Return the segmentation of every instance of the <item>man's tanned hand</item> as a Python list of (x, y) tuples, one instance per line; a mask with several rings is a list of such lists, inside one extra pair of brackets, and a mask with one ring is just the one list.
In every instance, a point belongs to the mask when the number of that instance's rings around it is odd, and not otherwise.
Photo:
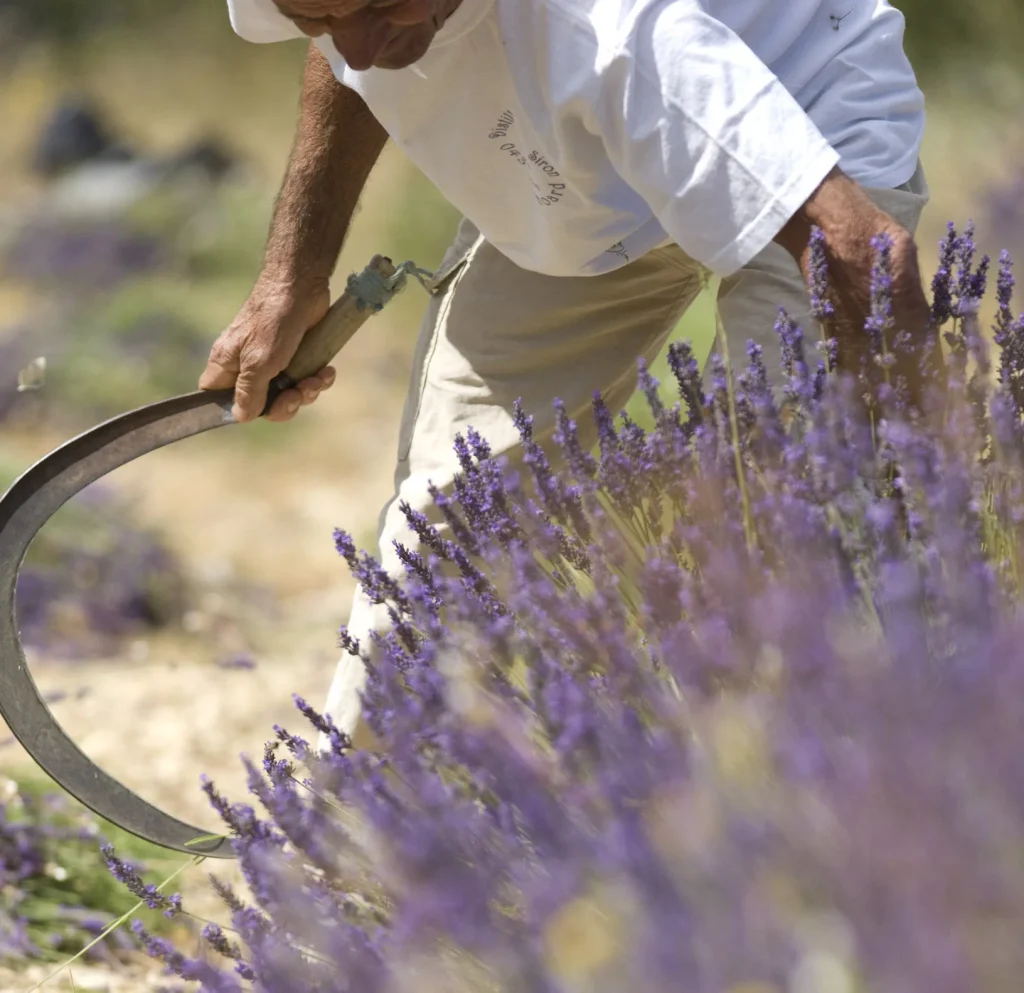
[(924, 387), (921, 352), (925, 346), (931, 324), (930, 311), (919, 270), (917, 244), (906, 229), (872, 202), (859, 185), (835, 168), (775, 239), (795, 257), (807, 279), (809, 275), (809, 244), (812, 226), (818, 226), (825, 234), (831, 300), (835, 309), (831, 329), (838, 344), (838, 363), (840, 370), (856, 375), (869, 355), (870, 339), (864, 325), (871, 312), (871, 277), (877, 255), (871, 241), (881, 233), (891, 237), (892, 309), (895, 332), (907, 331), (915, 347), (908, 355), (894, 349), (891, 339), (885, 345), (894, 356), (893, 375), (906, 381), (910, 402), (919, 405)]
[[(295, 353), (304, 334), (324, 317), (330, 306), (329, 288), (326, 282), (306, 288), (289, 284), (278, 285), (261, 279), (256, 284), (239, 314), (213, 345), (206, 368), (199, 381), (200, 389), (235, 388), (233, 415), (237, 422), (250, 421), (260, 416), (267, 398), (270, 381), (285, 368)], [(289, 421), (302, 406), (310, 404), (335, 381), (335, 369), (327, 367), (278, 395), (267, 415), (268, 421)]]

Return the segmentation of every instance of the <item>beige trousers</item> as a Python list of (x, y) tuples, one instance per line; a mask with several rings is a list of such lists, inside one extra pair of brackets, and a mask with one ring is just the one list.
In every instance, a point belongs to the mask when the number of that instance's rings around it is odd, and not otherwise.
[[(459, 468), (452, 449), (456, 435), (473, 425), (497, 453), (514, 455), (518, 439), (511, 412), (517, 397), (533, 417), (536, 438), (542, 442), (554, 429), (553, 399), (560, 398), (577, 422), (584, 445), (596, 441), (590, 414), (592, 393), (600, 390), (612, 410), (621, 410), (635, 388), (638, 357), (654, 362), (677, 322), (705, 285), (703, 268), (674, 245), (658, 249), (608, 274), (589, 277), (551, 277), (519, 268), (487, 242), (464, 220), (436, 275), (419, 336), (399, 438), (394, 496), (380, 513), (379, 552), (385, 569), (403, 575), (391, 542), (413, 543), (398, 505), (402, 500), (433, 517), (428, 485), (448, 486)], [(777, 375), (780, 352), (773, 327), (781, 306), (805, 329), (812, 327), (808, 295), (797, 265), (786, 251), (773, 243), (739, 272), (721, 281), (717, 297), (734, 372), (746, 367), (746, 341), (753, 338), (763, 349), (770, 374)], [(359, 721), (360, 699), (366, 673), (360, 660), (346, 655), (339, 664), (324, 708), (340, 728), (365, 742), (366, 731)], [(929, 193), (921, 168), (901, 189), (867, 189), (874, 202), (914, 233)], [(367, 649), (369, 631), (387, 626), (387, 612), (356, 591), (348, 627)]]

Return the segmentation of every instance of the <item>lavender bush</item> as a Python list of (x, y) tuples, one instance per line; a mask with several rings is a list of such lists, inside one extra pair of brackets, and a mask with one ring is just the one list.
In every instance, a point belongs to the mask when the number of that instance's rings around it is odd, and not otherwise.
[(671, 346), (680, 402), (668, 407), (644, 367), (639, 375), (655, 424), (648, 432), (594, 400), (600, 451), (586, 452), (565, 409), (558, 407), (558, 470), (520, 410), (524, 463), (515, 473), (472, 431), (457, 443), (462, 472), (451, 494), (434, 493), (439, 526), (410, 509), (405, 582), (395, 581), (339, 531), (337, 548), (372, 596), (389, 607), (393, 625), (369, 647), (341, 635), (349, 651), (373, 655), (364, 711), (379, 747), (362, 751), (300, 700), (299, 708), (332, 744), (324, 756), (282, 728), (249, 778), (263, 814), (205, 787), (232, 833), (251, 896), (218, 885), (232, 912), (233, 933), (209, 926), (208, 943), (222, 956), (190, 958), (138, 927), (151, 952), (206, 991), (492, 991), (782, 993), (1015, 990), (1024, 966), (1024, 776), (1024, 625), (1020, 613), (1024, 464), (1024, 321), (1013, 316), (1011, 260), (1000, 260), (995, 357), (989, 358), (977, 315), (990, 263), (976, 257), (971, 231), (949, 229), (933, 286), (935, 331), (946, 339), (945, 381), (912, 407), (898, 371), (929, 350), (892, 327), (886, 240), (878, 240), (868, 363), (854, 376), (836, 374), (822, 237), (816, 233), (815, 313), (822, 325), (820, 354), (783, 313), (776, 326), (784, 344), (785, 390), (774, 396), (757, 347), (733, 381), (715, 357), (707, 386), (686, 343)]
[[(6, 964), (27, 961), (57, 961), (86, 947), (118, 918), (131, 911), (136, 901), (109, 873), (104, 860), (94, 848), (102, 827), (90, 813), (55, 789), (54, 784), (29, 781), (17, 782), (0, 778), (0, 961)], [(122, 953), (138, 949), (134, 937), (122, 931), (113, 931), (88, 951), (89, 958), (115, 964)], [(129, 850), (134, 858), (156, 856), (157, 867), (167, 864), (161, 853), (108, 826), (120, 846)], [(148, 926), (162, 930), (163, 917), (159, 914), (147, 915)]]
[(168, 247), (158, 236), (135, 230), (120, 220), (107, 220), (88, 223), (57, 220), (45, 220), (25, 224), (5, 249), (3, 261), (5, 276), (50, 291), (58, 290), (75, 292), (79, 296), (110, 291), (125, 281), (148, 274), (168, 266), (170, 261)]
[[(140, 525), (127, 502), (100, 486), (91, 486), (56, 514), (31, 545), (17, 583), (17, 612), (23, 643), (57, 657), (95, 656), (115, 650), (123, 641), (172, 624), (181, 619), (187, 599), (187, 584), (182, 565), (157, 533)], [(0, 491), (6, 488), (0, 471)]]

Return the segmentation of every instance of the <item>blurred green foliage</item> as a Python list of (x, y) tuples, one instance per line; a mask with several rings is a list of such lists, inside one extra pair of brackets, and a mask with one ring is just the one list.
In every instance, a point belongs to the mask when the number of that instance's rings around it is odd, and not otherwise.
[[(264, 236), (254, 237), (256, 219), (265, 224), (261, 212), (244, 208), (228, 200), (205, 212), (212, 229), (197, 238), (185, 237), (180, 225), (140, 224), (137, 218), (106, 223), (128, 232), (141, 227), (163, 244), (168, 257), (147, 271), (134, 271), (115, 259), (103, 268), (104, 282), (96, 287), (87, 284), (89, 257), (82, 258), (82, 273), (54, 259), (52, 273), (41, 264), (19, 282), (51, 306), (26, 322), (19, 334), (30, 341), (33, 353), (47, 356), (47, 375), (43, 389), (20, 404), (67, 430), (79, 430), (129, 409), (195, 388), (212, 342), (252, 284)], [(66, 236), (59, 228), (48, 240), (59, 256), (62, 238), (72, 239), (82, 226), (68, 223)]]
[[(961, 0), (891, 0), (907, 17), (907, 48), (925, 84), (942, 83), (948, 75), (951, 65), (964, 60), (991, 65), (996, 63), (1023, 75), (1019, 55), (1020, 40), (1024, 35), (1024, 4), (1019, 0), (987, 0), (983, 3), (972, 3)], [(155, 19), (202, 12), (202, 16), (219, 16), (225, 21), (223, 0), (183, 0), (167, 5), (145, 0), (0, 0), (0, 25), (13, 24), (20, 35), (73, 44), (100, 25), (114, 23), (120, 26), (143, 26)]]
[(62, 351), (51, 364), (46, 391), (53, 404), (50, 412), (79, 427), (173, 395), (193, 390), (213, 339), (209, 331), (189, 320), (179, 299), (158, 284), (141, 281), (126, 287), (92, 312), (86, 312), (74, 333), (63, 338)]
[[(37, 960), (57, 962), (82, 949), (94, 936), (96, 923), (109, 923), (132, 910), (138, 900), (108, 870), (99, 846), (105, 841), (111, 843), (119, 857), (144, 869), (144, 881), (159, 884), (187, 858), (135, 838), (109, 822), (98, 819), (43, 774), (34, 771), (17, 778), (15, 802), (7, 801), (3, 816), (12, 824), (20, 824), (45, 850), (48, 871), (31, 875), (4, 896), (25, 924), (27, 936), (38, 948)], [(161, 912), (142, 907), (133, 914), (157, 934), (177, 931), (183, 923), (168, 921)], [(125, 928), (108, 947), (117, 948), (135, 944)]]
[(997, 65), (1022, 75), (1020, 55), (1021, 40), (1024, 36), (1024, 4), (1019, 0), (986, 0), (982, 3), (964, 2), (960, 0), (891, 0), (894, 6), (903, 11), (907, 19), (906, 48), (924, 83), (958, 83), (963, 73), (955, 71), (963, 62), (975, 67), (982, 64)]
[[(42, 40), (59, 44), (76, 42), (100, 25), (134, 23), (143, 24), (155, 14), (160, 14), (162, 5), (154, 3), (150, 0), (0, 0), (0, 24), (6, 29), (3, 33), (8, 40)], [(174, 5), (174, 7), (186, 6), (187, 1)]]

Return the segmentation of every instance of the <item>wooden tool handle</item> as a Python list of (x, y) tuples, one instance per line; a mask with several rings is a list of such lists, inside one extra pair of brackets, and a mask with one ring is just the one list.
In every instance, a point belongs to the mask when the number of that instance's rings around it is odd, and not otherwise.
[[(314, 375), (329, 363), (375, 311), (373, 307), (347, 290), (333, 304), (324, 318), (304, 335), (294, 356), (284, 371), (271, 382), (263, 414), (267, 412), (280, 394), (300, 381)], [(366, 268), (385, 279), (394, 275), (397, 270), (390, 259), (376, 254)]]

